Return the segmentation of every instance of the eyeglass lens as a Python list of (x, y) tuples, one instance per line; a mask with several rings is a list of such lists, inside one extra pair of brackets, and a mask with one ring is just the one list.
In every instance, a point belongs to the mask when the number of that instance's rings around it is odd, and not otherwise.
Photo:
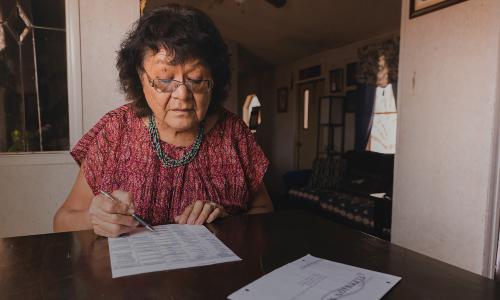
[(184, 85), (193, 93), (204, 93), (209, 91), (211, 87), (211, 81), (207, 80), (187, 80), (183, 83), (175, 80), (167, 80), (153, 79), (153, 83), (158, 91), (163, 92), (172, 92), (176, 90), (179, 86)]

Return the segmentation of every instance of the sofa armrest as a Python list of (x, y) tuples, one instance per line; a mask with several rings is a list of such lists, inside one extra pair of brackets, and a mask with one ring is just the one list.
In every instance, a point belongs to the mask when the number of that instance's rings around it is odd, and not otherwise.
[(310, 177), (312, 173), (312, 169), (302, 169), (304, 170), (299, 170), (286, 172), (283, 176), (283, 180), (286, 191), (288, 191), (293, 187), (297, 188), (301, 187), (305, 187), (309, 183)]
[(387, 234), (383, 232), (383, 228), (391, 228), (392, 205), (392, 201), (389, 197), (385, 196), (381, 198), (377, 197), (370, 196), (370, 198), (374, 203), (374, 232), (379, 236), (383, 236)]

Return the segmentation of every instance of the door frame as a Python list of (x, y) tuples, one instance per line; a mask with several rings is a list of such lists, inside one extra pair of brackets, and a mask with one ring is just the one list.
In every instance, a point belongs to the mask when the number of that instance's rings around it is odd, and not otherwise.
[(483, 259), (483, 266), (482, 275), (500, 282), (500, 203), (500, 117), (500, 90), (497, 90), (494, 117), (493, 119), (495, 124), (493, 133), (491, 165), (490, 174), (490, 180), (488, 196), (488, 207), (485, 224), (486, 225), (485, 240)]

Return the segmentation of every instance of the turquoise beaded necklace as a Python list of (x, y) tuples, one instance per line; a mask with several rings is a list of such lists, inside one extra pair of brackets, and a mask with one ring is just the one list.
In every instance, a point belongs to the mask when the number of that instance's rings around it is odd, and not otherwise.
[(182, 157), (178, 159), (173, 159), (169, 157), (163, 152), (160, 141), (159, 134), (156, 124), (154, 115), (149, 116), (149, 121), (148, 130), (150, 135), (150, 139), (153, 147), (158, 157), (162, 163), (165, 167), (172, 168), (188, 164), (198, 154), (204, 135), (204, 126), (205, 122), (204, 120), (200, 122), (197, 136), (193, 145), (191, 149)]

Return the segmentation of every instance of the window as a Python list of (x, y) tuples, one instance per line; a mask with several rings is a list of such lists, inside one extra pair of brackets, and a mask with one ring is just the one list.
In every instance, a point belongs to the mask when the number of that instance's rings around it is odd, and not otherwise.
[(306, 130), (309, 128), (309, 89), (306, 89), (304, 92), (304, 112), (303, 121), (304, 121), (303, 125), (303, 129)]
[[(35, 152), (65, 150), (69, 150), (70, 144), (69, 122), (71, 106), (68, 101), (68, 80), (66, 28), (67, 19), (66, 14), (67, 8), (64, 0), (24, 1), (16, 1), (0, 0), (0, 152)], [(72, 0), (67, 2), (74, 7)]]
[(243, 121), (251, 128), (254, 133), (258, 127), (262, 123), (261, 108), (261, 104), (257, 96), (253, 94), (249, 94), (246, 98), (245, 102), (243, 106)]

